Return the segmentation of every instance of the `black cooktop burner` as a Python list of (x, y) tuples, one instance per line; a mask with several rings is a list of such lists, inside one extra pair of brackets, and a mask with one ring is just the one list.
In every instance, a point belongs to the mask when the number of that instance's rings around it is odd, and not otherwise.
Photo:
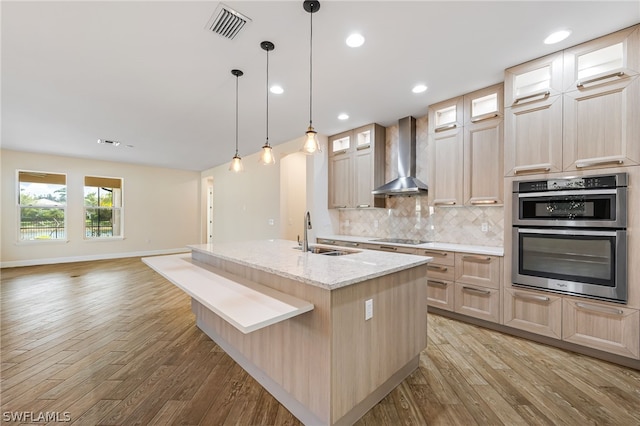
[(419, 240), (413, 239), (390, 238), (382, 238), (384, 239), (369, 240), (372, 242), (378, 242), (395, 243), (399, 244), (416, 245), (427, 243), (430, 241)]

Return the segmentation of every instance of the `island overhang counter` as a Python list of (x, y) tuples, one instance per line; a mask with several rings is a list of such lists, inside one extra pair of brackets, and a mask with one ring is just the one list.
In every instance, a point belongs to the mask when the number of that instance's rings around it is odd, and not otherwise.
[[(363, 250), (340, 256), (331, 256), (299, 251), (296, 242), (281, 240), (262, 240), (235, 243), (191, 245), (191, 264), (241, 283), (251, 283), (309, 304), (304, 312), (249, 332), (243, 331), (200, 299), (192, 296), (192, 309), (199, 327), (302, 422), (307, 425), (353, 424), (419, 366), (420, 352), (426, 347), (427, 331), (426, 276), (430, 257)], [(367, 320), (365, 305), (368, 301), (373, 313)], [(150, 262), (146, 262), (153, 268), (167, 276)]]

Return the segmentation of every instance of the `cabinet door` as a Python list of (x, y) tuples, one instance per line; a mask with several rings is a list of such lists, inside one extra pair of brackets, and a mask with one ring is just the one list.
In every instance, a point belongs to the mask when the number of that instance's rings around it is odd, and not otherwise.
[(504, 157), (505, 175), (510, 176), (522, 175), (529, 173), (544, 173), (562, 171), (562, 95), (557, 95), (511, 107), (505, 109)]
[(354, 173), (354, 201), (355, 207), (363, 208), (368, 207), (373, 207), (373, 198), (372, 191), (374, 188), (373, 176), (374, 170), (372, 157), (373, 153), (371, 148), (367, 146), (366, 148), (358, 149), (354, 154), (354, 164), (355, 168)]
[(455, 276), (454, 267), (449, 265), (443, 265), (435, 263), (428, 263), (427, 266), (427, 274), (429, 279), (449, 281), (453, 281)]
[(500, 291), (496, 289), (470, 285), (456, 282), (455, 284), (454, 301), (455, 312), (462, 314), (497, 323), (500, 323)]
[(563, 87), (563, 55), (561, 51), (510, 68), (505, 70), (504, 94), (505, 98), (504, 104), (505, 108), (520, 106), (526, 103), (534, 102), (561, 94)]
[(463, 204), (463, 166), (463, 133), (462, 128), (455, 128), (446, 132), (436, 133), (429, 135), (430, 143), (429, 141), (431, 155), (430, 170), (430, 180), (429, 197), (433, 205), (450, 206), (459, 206)]
[(503, 138), (504, 130), (502, 117), (500, 117), (470, 125), (464, 127), (464, 205), (496, 205), (503, 204), (503, 145)]
[(535, 292), (511, 288), (505, 288), (504, 299), (503, 316), (505, 325), (538, 334), (558, 339), (562, 338), (562, 298), (546, 293)]
[(563, 303), (563, 340), (570, 342), (636, 359), (640, 357), (640, 311), (615, 305), (564, 298)]
[(498, 289), (500, 288), (501, 274), (500, 257), (483, 255), (460, 253), (456, 253), (455, 266), (455, 281), (461, 283)]
[(454, 284), (450, 281), (427, 279), (427, 305), (450, 311), (454, 311)]
[(463, 103), (464, 99), (460, 96), (445, 101), (430, 105), (428, 111), (428, 134), (445, 132), (463, 127), (464, 123)]
[(563, 154), (564, 170), (574, 170), (618, 166), (640, 165), (640, 77), (634, 76), (566, 93), (564, 97), (564, 141)]
[(329, 186), (328, 190), (329, 196), (329, 208), (345, 208), (351, 205), (351, 192), (352, 156), (346, 152), (343, 153), (329, 157)]
[(455, 253), (451, 252), (433, 249), (418, 249), (416, 254), (432, 257), (434, 259), (433, 263), (436, 264), (448, 266), (454, 266), (455, 262)]

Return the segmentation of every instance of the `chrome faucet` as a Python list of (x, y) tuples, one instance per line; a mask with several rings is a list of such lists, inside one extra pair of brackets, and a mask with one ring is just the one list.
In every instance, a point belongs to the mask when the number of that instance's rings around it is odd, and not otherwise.
[(312, 227), (309, 210), (305, 213), (304, 220), (304, 228), (302, 246), (302, 251), (305, 252), (309, 251), (308, 233), (308, 229), (312, 229)]

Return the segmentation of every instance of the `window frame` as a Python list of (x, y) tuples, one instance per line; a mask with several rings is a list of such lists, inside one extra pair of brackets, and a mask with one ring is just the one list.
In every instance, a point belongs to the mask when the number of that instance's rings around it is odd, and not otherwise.
[[(60, 172), (51, 172), (22, 169), (16, 169), (16, 209), (17, 215), (16, 219), (17, 223), (16, 230), (16, 240), (18, 244), (47, 244), (66, 243), (69, 241), (68, 214), (68, 174)], [(58, 205), (44, 206), (38, 206), (22, 204), (21, 189), (22, 182), (45, 183), (45, 182), (30, 181), (21, 179), (21, 174), (44, 175), (55, 175), (64, 177), (65, 199), (64, 203)], [(29, 208), (45, 210), (62, 210), (64, 218), (62, 222), (63, 238), (44, 238), (22, 239), (22, 212), (24, 208)]]
[[(105, 241), (122, 240), (125, 238), (124, 215), (124, 210), (125, 206), (124, 199), (124, 178), (120, 177), (89, 175), (83, 175), (83, 195), (82, 199), (83, 211), (83, 223), (82, 227), (83, 233), (83, 239), (86, 241)], [(88, 206), (86, 202), (86, 188), (117, 188), (112, 186), (107, 187), (103, 186), (87, 185), (87, 178), (98, 180), (118, 180), (120, 183), (119, 206), (104, 207), (96, 206)], [(120, 231), (118, 235), (102, 236), (98, 236), (88, 235), (87, 230), (87, 209), (100, 209), (110, 211), (113, 218), (117, 211), (119, 218), (119, 229)], [(113, 231), (113, 221), (112, 223), (112, 233)]]

